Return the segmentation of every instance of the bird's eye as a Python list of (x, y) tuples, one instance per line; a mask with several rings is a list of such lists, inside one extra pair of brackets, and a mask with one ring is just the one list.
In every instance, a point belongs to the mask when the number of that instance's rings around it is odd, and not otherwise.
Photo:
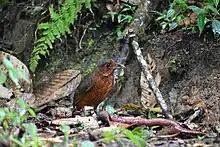
[(111, 65), (112, 64), (108, 63), (107, 62), (106, 67), (110, 67)]

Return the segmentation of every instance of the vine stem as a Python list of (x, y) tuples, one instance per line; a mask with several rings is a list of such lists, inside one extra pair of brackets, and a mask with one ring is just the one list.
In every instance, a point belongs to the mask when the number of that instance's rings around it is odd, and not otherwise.
[(146, 61), (145, 61), (143, 56), (142, 53), (141, 48), (139, 46), (138, 42), (137, 42), (134, 40), (132, 40), (131, 44), (134, 50), (135, 55), (136, 54), (138, 62), (140, 63), (142, 71), (143, 71), (144, 75), (148, 81), (149, 83), (149, 85), (153, 91), (160, 106), (163, 112), (166, 117), (166, 118), (173, 119), (173, 117), (170, 113), (168, 109), (167, 105), (160, 91), (156, 85), (155, 81), (154, 80), (152, 74), (151, 76), (149, 69), (148, 71), (148, 66)]

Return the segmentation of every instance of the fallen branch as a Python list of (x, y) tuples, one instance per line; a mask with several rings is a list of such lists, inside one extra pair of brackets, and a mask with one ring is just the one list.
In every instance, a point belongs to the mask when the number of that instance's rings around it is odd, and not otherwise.
[(150, 71), (148, 69), (147, 62), (145, 61), (140, 48), (138, 43), (134, 40), (131, 43), (131, 44), (134, 50), (134, 52), (137, 56), (137, 60), (138, 60), (141, 66), (142, 70), (144, 74), (144, 75), (148, 81), (150, 86), (153, 91), (160, 106), (163, 111), (164, 115), (168, 118), (171, 119), (173, 118), (169, 111), (166, 103), (160, 91), (157, 87), (155, 82), (154, 79), (150, 73)]
[(192, 130), (184, 128), (177, 123), (171, 120), (161, 118), (149, 119), (143, 118), (127, 117), (121, 117), (114, 115), (110, 117), (111, 121), (116, 122), (118, 122), (128, 124), (138, 125), (155, 126), (166, 126), (172, 128), (169, 130), (173, 133), (172, 134), (184, 133), (198, 135), (204, 135), (205, 133), (200, 131), (194, 130)]

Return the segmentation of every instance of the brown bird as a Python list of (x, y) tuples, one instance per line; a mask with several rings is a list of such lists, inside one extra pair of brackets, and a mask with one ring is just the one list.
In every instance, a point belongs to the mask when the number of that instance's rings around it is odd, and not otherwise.
[(76, 109), (81, 109), (85, 107), (83, 106), (93, 106), (95, 110), (99, 104), (103, 101), (104, 101), (108, 94), (110, 92), (114, 85), (114, 70), (119, 67), (123, 67), (124, 66), (120, 64), (115, 61), (116, 60), (110, 59), (110, 60), (98, 66), (98, 69), (89, 76), (82, 80), (82, 81), (76, 90), (73, 101), (74, 109), (76, 106)]

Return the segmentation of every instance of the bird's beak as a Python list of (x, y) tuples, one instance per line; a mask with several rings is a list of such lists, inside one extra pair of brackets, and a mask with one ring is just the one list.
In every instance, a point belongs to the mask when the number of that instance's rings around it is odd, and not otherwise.
[(125, 68), (125, 66), (124, 65), (120, 63), (116, 63), (116, 68)]

